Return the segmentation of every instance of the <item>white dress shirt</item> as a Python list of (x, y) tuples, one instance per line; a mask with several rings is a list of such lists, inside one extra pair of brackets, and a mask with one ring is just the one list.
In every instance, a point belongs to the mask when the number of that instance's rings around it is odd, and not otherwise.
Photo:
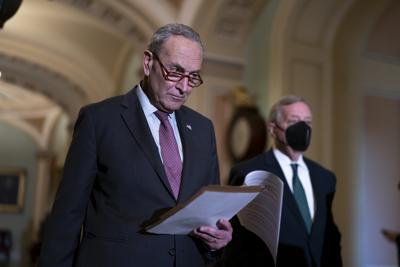
[[(137, 95), (140, 103), (153, 137), (158, 148), (161, 160), (162, 160), (160, 143), (159, 140), (159, 133), (160, 121), (154, 113), (159, 109), (152, 105), (149, 99), (142, 89), (140, 85), (138, 85)], [(182, 144), (176, 120), (175, 112), (169, 114), (168, 118), (174, 132), (175, 137), (178, 147), (180, 156), (183, 163), (183, 157)]]
[(313, 190), (310, 177), (310, 174), (306, 164), (305, 163), (302, 154), (299, 158), (297, 162), (293, 162), (289, 157), (277, 149), (273, 149), (273, 152), (285, 176), (285, 178), (288, 184), (290, 189), (293, 194), (293, 186), (292, 182), (293, 178), (293, 170), (291, 164), (298, 163), (298, 175), (305, 192), (310, 213), (312, 219), (314, 218), (315, 210), (315, 204)]

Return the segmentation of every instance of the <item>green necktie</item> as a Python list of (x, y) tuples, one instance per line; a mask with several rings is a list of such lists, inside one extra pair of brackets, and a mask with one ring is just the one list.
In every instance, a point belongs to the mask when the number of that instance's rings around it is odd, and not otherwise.
[(308, 232), (310, 234), (312, 222), (309, 210), (306, 196), (302, 185), (299, 179), (298, 172), (298, 164), (293, 163), (295, 164), (291, 164), (291, 166), (293, 170), (293, 178), (292, 182), (293, 188), (293, 193), (295, 198), (301, 214), (305, 223), (306, 228)]

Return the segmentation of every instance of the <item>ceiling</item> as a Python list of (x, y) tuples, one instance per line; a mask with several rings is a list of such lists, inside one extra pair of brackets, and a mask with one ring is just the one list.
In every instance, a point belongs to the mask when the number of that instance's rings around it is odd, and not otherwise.
[[(271, 1), (269, 0), (76, 0), (24, 0), (16, 14), (8, 21), (0, 33), (0, 119), (13, 113), (13, 120), (29, 123), (27, 118), (34, 116), (45, 121), (53, 117), (53, 110), (58, 108), (73, 120), (81, 106), (120, 93), (125, 84), (134, 84), (140, 77), (140, 65), (142, 52), (153, 31), (160, 26), (172, 22), (180, 22), (190, 25), (201, 34), (206, 48), (204, 71), (210, 75), (231, 75), (230, 79), (241, 79), (240, 74), (246, 66), (246, 49), (255, 23), (262, 9)], [(384, 13), (371, 34), (367, 52), (383, 55), (399, 59), (399, 28), (395, 26), (399, 20), (400, 6), (398, 1), (393, 1)], [(322, 10), (320, 1), (298, 1), (305, 7), (318, 4), (318, 8)], [(309, 36), (306, 31), (299, 31), (296, 41)], [(305, 11), (310, 9), (299, 9), (305, 20), (312, 19)], [(338, 5), (347, 1), (330, 1), (331, 5)], [(300, 18), (298, 24), (301, 29), (315, 29), (311, 27), (302, 27)], [(383, 42), (379, 40), (391, 38), (393, 42)], [(221, 66), (231, 71), (220, 72)], [(315, 24), (315, 28), (320, 27), (322, 31), (324, 26)], [(326, 5), (327, 9), (335, 9)]]

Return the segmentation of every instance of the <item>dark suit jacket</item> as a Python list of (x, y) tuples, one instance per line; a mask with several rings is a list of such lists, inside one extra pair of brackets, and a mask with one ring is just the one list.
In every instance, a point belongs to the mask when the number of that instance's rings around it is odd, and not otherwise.
[(75, 126), (73, 138), (66, 160), (62, 179), (51, 214), (45, 226), (45, 237), (39, 267), (65, 267), (78, 266), (82, 267), (183, 266), (205, 266), (203, 245), (190, 236), (159, 235), (144, 233), (143, 226), (154, 216), (186, 200), (199, 190), (202, 186), (220, 183), (214, 131), (211, 121), (187, 107), (183, 107), (175, 113), (182, 141), (184, 158), (181, 188), (177, 202), (173, 196), (158, 151), (138, 99), (135, 88), (123, 96), (116, 97), (82, 108)]
[[(237, 185), (241, 185), (246, 174), (254, 170), (265, 170), (273, 173), (282, 179), (284, 186), (284, 191), (277, 261), (277, 267), (289, 267), (293, 266), (300, 267), (311, 267), (342, 266), (340, 240), (340, 234), (334, 222), (331, 208), (335, 189), (336, 179), (333, 173), (322, 167), (318, 164), (306, 158), (303, 159), (309, 169), (311, 181), (315, 198), (316, 210), (310, 235), (307, 234), (305, 225), (292, 193), (287, 183), (282, 170), (272, 151), (272, 149), (248, 161), (239, 164), (232, 169), (229, 180), (231, 184)], [(226, 266), (272, 266), (273, 262), (269, 253), (268, 249), (259, 238), (242, 227), (237, 223), (233, 221), (234, 229), (234, 235), (233, 240), (225, 250), (224, 261)], [(249, 264), (248, 261), (253, 260), (255, 257), (259, 262)]]

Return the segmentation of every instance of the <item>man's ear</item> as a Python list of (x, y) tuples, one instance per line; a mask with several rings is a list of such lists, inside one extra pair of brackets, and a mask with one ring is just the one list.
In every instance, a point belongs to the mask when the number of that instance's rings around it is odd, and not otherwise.
[(275, 131), (274, 131), (276, 126), (274, 122), (269, 122), (267, 123), (267, 127), (268, 133), (272, 136), (270, 137), (275, 137)]
[(153, 58), (153, 54), (149, 50), (145, 50), (143, 56), (143, 68), (144, 74), (145, 76), (149, 76), (150, 72), (151, 69), (154, 61)]

